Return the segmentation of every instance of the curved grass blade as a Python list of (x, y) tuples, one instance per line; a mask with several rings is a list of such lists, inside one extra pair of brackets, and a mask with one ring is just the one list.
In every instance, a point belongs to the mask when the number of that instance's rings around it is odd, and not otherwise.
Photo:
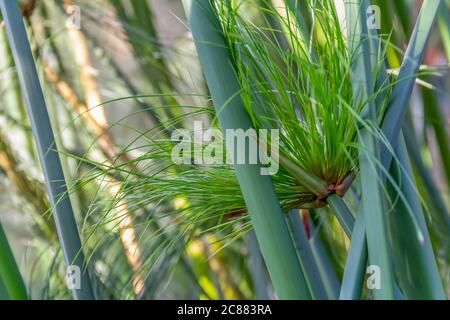
[[(397, 78), (397, 84), (394, 86), (389, 105), (382, 124), (382, 131), (394, 149), (402, 126), (404, 118), (416, 79), (419, 68), (424, 56), (426, 47), (440, 6), (442, 2), (441, 0), (425, 0), (422, 6), (407, 49), (405, 55), (404, 59)], [(384, 161), (382, 166), (388, 167), (392, 159), (392, 155), (386, 156), (384, 155), (389, 152), (386, 148), (382, 148), (381, 153), (381, 157)]]
[[(427, 0), (423, 5), (402, 65), (398, 82), (394, 87), (391, 105), (383, 123), (382, 130), (387, 137), (390, 144), (394, 146), (400, 141), (395, 151), (400, 163), (391, 165), (390, 173), (396, 184), (400, 185), (400, 191), (405, 199), (396, 201), (393, 213), (389, 215), (391, 219), (391, 235), (393, 248), (398, 254), (394, 255), (396, 265), (403, 265), (409, 272), (398, 272), (397, 276), (406, 298), (423, 298), (441, 299), (445, 298), (435, 258), (432, 248), (416, 187), (412, 183), (413, 179), (408, 157), (402, 133), (399, 128), (402, 124), (404, 115), (415, 80), (418, 67), (421, 63), (426, 45), (436, 14), (435, 10), (439, 8), (438, 0), (430, 4)], [(388, 168), (392, 158), (390, 153), (383, 149), (385, 152), (381, 154), (381, 161), (384, 168)], [(397, 118), (397, 123), (393, 127), (389, 113), (393, 110), (404, 114)], [(408, 96), (404, 95), (399, 98), (395, 95), (405, 94), (410, 89)], [(394, 231), (401, 226), (401, 232)], [(402, 71), (405, 78), (401, 78)], [(424, 280), (412, 280), (411, 278)], [(393, 194), (398, 193), (395, 189)], [(388, 183), (392, 188), (392, 184)]]
[[(379, 299), (394, 299), (393, 276), (387, 234), (387, 229), (383, 195), (379, 181), (379, 174), (373, 162), (380, 158), (378, 142), (368, 128), (361, 128), (359, 132), (359, 140), (362, 147), (360, 151), (360, 164), (362, 195), (361, 205), (365, 220), (370, 227), (366, 229), (370, 265), (378, 266), (381, 272), (380, 279), (381, 286), (379, 290), (374, 290), (374, 298)], [(362, 1), (345, 0), (349, 47), (354, 56), (352, 79), (354, 91), (354, 102), (357, 106), (374, 94), (374, 87), (371, 69), (370, 43), (368, 39), (368, 33), (366, 21), (366, 13), (367, 5), (363, 5)], [(373, 101), (369, 101), (367, 106), (368, 110), (368, 121), (376, 121), (376, 107)]]
[(19, 78), (31, 121), (46, 182), (46, 185), (54, 215), (58, 235), (67, 266), (72, 265), (79, 267), (81, 284), (80, 289), (74, 288), (72, 292), (75, 299), (93, 299), (94, 297), (88, 273), (85, 269), (84, 258), (81, 248), (81, 243), (69, 197), (67, 195), (67, 188), (64, 177), (52, 130), (40, 84), (19, 7), (18, 1), (0, 0), (0, 7), (6, 24), (7, 32), (16, 65)]
[[(391, 175), (399, 187), (406, 200), (404, 201), (397, 199), (393, 212), (389, 215), (390, 219), (391, 233), (393, 237), (392, 245), (393, 253), (396, 258), (395, 261), (398, 268), (397, 276), (407, 299), (446, 299), (432, 247), (417, 190), (413, 181), (412, 172), (407, 154), (405, 143), (402, 136), (395, 151), (398, 161), (392, 163), (390, 170)], [(388, 182), (388, 190), (391, 189), (391, 194), (397, 193)], [(416, 223), (420, 224), (417, 231)], [(410, 208), (406, 208), (407, 203)], [(411, 211), (412, 215), (408, 212)]]
[(5, 234), (2, 226), (0, 223), (0, 281), (3, 285), (10, 299), (15, 300), (27, 300), (27, 294), (24, 282), (19, 270), (12, 252)]
[(359, 300), (361, 297), (367, 262), (367, 254), (366, 231), (363, 212), (359, 212), (356, 217), (353, 231), (344, 271), (340, 294), (339, 295), (339, 300)]
[[(271, 181), (270, 177), (260, 175), (260, 165), (242, 165), (234, 165), (235, 170), (260, 247), (276, 292), (280, 299), (311, 299), (306, 282), (296, 255), (295, 248), (290, 238), (288, 229)], [(240, 89), (235, 73), (230, 63), (230, 53), (226, 46), (217, 13), (212, 0), (195, 0), (191, 2), (189, 19), (198, 53), (214, 103), (222, 129), (246, 129), (251, 128), (251, 123), (239, 93)]]
[(404, 125), (403, 130), (405, 141), (412, 165), (414, 166), (424, 186), (423, 190), (425, 192), (430, 204), (435, 212), (440, 221), (436, 223), (438, 228), (443, 228), (442, 232), (448, 232), (450, 229), (450, 214), (446, 206), (444, 201), (440, 195), (440, 191), (433, 180), (423, 162), (422, 157), (416, 145), (416, 139), (410, 127)]
[[(425, 249), (423, 255), (427, 255), (426, 260), (416, 262), (420, 265), (423, 265), (424, 263), (431, 268), (425, 271), (426, 277), (430, 277), (435, 279), (429, 279), (429, 282), (425, 282), (432, 285), (431, 286), (438, 289), (434, 291), (438, 298), (440, 296), (439, 287), (441, 286), (440, 281), (434, 281), (439, 279), (436, 265), (433, 266), (435, 260), (433, 252)], [(420, 228), (423, 230), (417, 230), (416, 224), (414, 222), (411, 228), (403, 228), (409, 225), (402, 224), (402, 230), (401, 234), (407, 234), (407, 239), (413, 239), (417, 238), (418, 232), (424, 234), (428, 239), (428, 234), (426, 228)], [(416, 204), (416, 209), (414, 210), (418, 216), (417, 219), (419, 220), (423, 220), (423, 217), (420, 205), (417, 208), (417, 203), (421, 204), (420, 203), (417, 196), (417, 193), (411, 192), (405, 192), (406, 203), (411, 203)], [(355, 284), (355, 280), (361, 283), (363, 274), (356, 275), (360, 277), (355, 279), (355, 273), (347, 273), (344, 277), (344, 281), (343, 288), (348, 288), (350, 284)], [(405, 259), (412, 265), (416, 263), (411, 261), (415, 256), (417, 259), (417, 250), (420, 246), (418, 247), (410, 248), (411, 250), (402, 251), (403, 255), (395, 255), (395, 257), (408, 257), (409, 259)], [(408, 220), (417, 218), (411, 216), (408, 211), (405, 211), (401, 206), (400, 202), (397, 202), (395, 208), (396, 212), (401, 211), (403, 215), (408, 216)], [(362, 243), (363, 239), (360, 242), (361, 245), (359, 249), (360, 253), (353, 256), (358, 260), (354, 260), (360, 263), (360, 266), (365, 265), (365, 261), (359, 259), (363, 254), (361, 253)], [(374, 40), (378, 39), (377, 34), (373, 34), (371, 41), (372, 49), (371, 47), (372, 53), (377, 48), (373, 45), (379, 42)], [(416, 294), (418, 289), (417, 286), (413, 288), (408, 288), (407, 292), (405, 292), (408, 298), (408, 292), (412, 292)], [(379, 74), (379, 78), (382, 78), (386, 76), (385, 71), (386, 67), (382, 67)], [(377, 96), (377, 103), (384, 100), (385, 91), (380, 91), (382, 92), (381, 96)], [(423, 246), (431, 249), (431, 245), (430, 242), (426, 240)], [(385, 152), (382, 162), (386, 164), (386, 157), (388, 156)], [(344, 292), (343, 298), (351, 298), (351, 294), (345, 294)], [(423, 298), (426, 294), (423, 289), (420, 297)], [(349, 265), (349, 269), (356, 264), (354, 262)], [(385, 87), (388, 83), (383, 81), (379, 83), (382, 83)], [(406, 176), (403, 176), (403, 180), (408, 180)], [(405, 158), (405, 154), (398, 156)], [(411, 173), (402, 173), (407, 174), (410, 178)], [(353, 278), (353, 283), (352, 281), (348, 282), (348, 280)], [(419, 275), (414, 278), (421, 277), (423, 276)], [(354, 297), (355, 299), (358, 294), (355, 294)], [(411, 281), (409, 281), (409, 285), (411, 286)], [(415, 282), (415, 284), (420, 283), (421, 282)], [(399, 292), (398, 288), (395, 290)], [(376, 67), (373, 64), (372, 67)], [(399, 280), (402, 280), (401, 276)], [(395, 224), (398, 226), (399, 224)], [(408, 253), (405, 255), (404, 253)], [(412, 269), (416, 270), (415, 268)]]

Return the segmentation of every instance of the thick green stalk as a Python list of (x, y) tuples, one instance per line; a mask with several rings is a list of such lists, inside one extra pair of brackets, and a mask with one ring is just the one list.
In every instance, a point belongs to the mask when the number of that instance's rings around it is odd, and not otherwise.
[[(366, 273), (366, 269), (368, 258), (367, 251), (366, 230), (366, 226), (364, 220), (364, 216), (362, 212), (363, 208), (361, 206), (354, 222), (354, 228), (352, 232), (350, 246), (347, 256), (339, 299), (342, 300), (359, 300), (361, 297), (363, 285)], [(394, 295), (396, 300), (403, 300), (404, 296), (394, 281)]]
[(316, 195), (321, 199), (325, 198), (329, 193), (328, 186), (327, 182), (316, 176), (308, 172), (287, 158), (275, 151), (272, 151), (272, 156), (275, 156), (279, 158), (279, 163), (296, 178), (297, 181), (306, 187), (310, 191)]
[(317, 230), (312, 220), (310, 223), (310, 229), (311, 235), (309, 241), (314, 258), (317, 264), (318, 270), (324, 284), (325, 290), (329, 299), (334, 300), (338, 299), (340, 287), (340, 284), (338, 278), (328, 255)]
[(45, 179), (51, 205), (53, 212), (58, 235), (67, 266), (79, 267), (80, 273), (80, 287), (74, 286), (72, 291), (75, 299), (93, 299), (94, 295), (88, 273), (85, 269), (84, 256), (81, 249), (81, 243), (67, 189), (52, 129), (42, 91), (22, 18), (19, 7), (18, 1), (0, 0), (0, 6), (6, 25), (8, 35), (22, 90), (30, 118)]
[(313, 299), (323, 300), (327, 299), (327, 294), (322, 280), (319, 273), (318, 267), (312, 252), (311, 247), (306, 234), (306, 231), (300, 217), (298, 210), (291, 210), (291, 212), (287, 214), (286, 218), (291, 235), (296, 246), (297, 253), (307, 282)]
[[(337, 299), (337, 294), (339, 285), (334, 270), (327, 269), (326, 263), (323, 250), (316, 250), (314, 255), (312, 245), (308, 240), (304, 227), (297, 210), (292, 210), (286, 218), (292, 239), (296, 245), (297, 253), (311, 294), (314, 299)], [(282, 156), (279, 156), (280, 163), (292, 173), (300, 183), (304, 185), (314, 193), (320, 197), (325, 197), (327, 193), (327, 182), (312, 176), (290, 161)], [(308, 5), (306, 1), (293, 1), (287, 0), (287, 8), (294, 14), (296, 21), (303, 34), (305, 43), (309, 45), (310, 32), (312, 25), (308, 13)], [(289, 45), (284, 34), (281, 34), (282, 27), (277, 19), (272, 14), (266, 14), (269, 25), (273, 30), (278, 30), (281, 32), (275, 32), (274, 36), (279, 45), (286, 50), (290, 50)], [(269, 1), (265, 0), (261, 0), (261, 5), (266, 9), (274, 9), (273, 4)], [(316, 239), (316, 248), (320, 239)], [(327, 274), (331, 271), (334, 275), (334, 281), (331, 273)]]
[[(387, 227), (381, 187), (378, 181), (378, 172), (371, 161), (364, 154), (360, 159), (361, 172), (362, 198), (361, 203), (363, 210), (364, 218), (367, 222), (370, 228), (366, 228), (367, 241), (369, 253), (369, 261), (371, 265), (379, 266), (381, 272), (381, 288), (374, 290), (374, 295), (376, 299), (394, 299), (392, 268), (387, 233)], [(369, 151), (372, 156), (378, 157), (375, 152), (378, 149), (374, 138), (370, 133), (364, 130), (361, 134), (360, 141)]]
[[(25, 125), (29, 125), (28, 119), (26, 117), (26, 110), (21, 96), (20, 87), (17, 77), (14, 71), (14, 64), (12, 54), (7, 42), (7, 37), (5, 28), (0, 28), (0, 68), (1, 78), (0, 89), (2, 100), (5, 104), (3, 108), (6, 111), (16, 119), (20, 121), (21, 124)], [(37, 156), (35, 149), (32, 135), (30, 131), (24, 130), (23, 134), (26, 140), (26, 145), (28, 150), (32, 156)]]
[[(389, 93), (387, 89), (389, 86), (389, 76), (387, 70), (386, 62), (387, 58), (385, 56), (386, 53), (383, 47), (383, 40), (379, 37), (377, 29), (372, 29), (368, 30), (370, 47), (371, 65), (372, 70), (376, 71), (377, 75), (374, 88), (376, 93), (375, 104), (376, 114), (378, 115), (384, 104), (386, 99), (386, 97)], [(361, 118), (366, 119), (369, 115), (369, 106), (366, 106), (365, 110), (361, 113)], [(371, 5), (371, 0), (362, 0), (362, 5), (366, 7)], [(383, 17), (386, 15), (381, 7), (383, 13)], [(381, 1), (384, 3), (386, 1)]]
[(10, 299), (17, 300), (27, 300), (27, 294), (24, 282), (21, 275), (10, 247), (2, 226), (0, 223), (0, 281), (3, 285)]
[[(293, 244), (271, 180), (269, 176), (262, 176), (260, 172), (260, 165), (236, 164), (234, 167), (260, 247), (276, 292), (280, 299), (310, 299), (311, 297)], [(226, 45), (219, 19), (212, 0), (193, 0), (191, 3), (189, 20), (200, 60), (222, 129), (242, 129), (246, 130), (252, 127), (251, 123), (242, 100), (239, 94), (240, 88), (230, 60), (230, 53)], [(235, 155), (239, 152), (248, 152), (248, 150), (234, 150)]]
[(352, 236), (352, 232), (354, 227), (354, 218), (352, 214), (342, 198), (336, 194), (332, 194), (326, 198), (329, 205), (333, 210), (335, 212), (336, 216), (344, 231), (349, 238)]
[[(359, 133), (359, 140), (361, 145), (360, 156), (360, 163), (362, 198), (361, 203), (365, 220), (371, 227), (366, 230), (370, 264), (380, 268), (380, 288), (374, 290), (374, 298), (379, 299), (394, 299), (394, 291), (391, 260), (387, 234), (387, 229), (383, 196), (379, 179), (379, 173), (374, 163), (380, 158), (378, 142), (373, 133), (367, 128), (360, 128)], [(354, 103), (358, 107), (360, 103), (367, 101), (374, 94), (374, 87), (371, 68), (370, 43), (368, 39), (368, 33), (366, 21), (366, 14), (367, 5), (363, 5), (361, 1), (345, 0), (350, 53), (354, 53), (354, 57), (352, 78), (354, 93)], [(367, 105), (368, 111), (368, 120), (373, 123), (376, 119), (376, 107), (373, 100), (369, 100)]]

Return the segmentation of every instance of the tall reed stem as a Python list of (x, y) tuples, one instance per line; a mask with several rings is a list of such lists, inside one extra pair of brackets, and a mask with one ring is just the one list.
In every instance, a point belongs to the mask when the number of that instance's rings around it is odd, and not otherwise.
[(67, 188), (53, 133), (46, 106), (24, 25), (20, 11), (18, 1), (0, 0), (0, 7), (6, 24), (7, 32), (23, 93), (28, 110), (44, 174), (46, 185), (54, 215), (55, 222), (59, 239), (67, 266), (76, 266), (79, 270), (80, 287), (74, 285), (72, 291), (75, 299), (93, 299), (94, 295), (88, 273), (85, 267), (85, 262), (78, 231), (70, 200), (67, 194)]
[[(289, 235), (289, 231), (285, 220), (270, 177), (260, 175), (260, 165), (239, 164), (234, 167), (260, 247), (276, 292), (280, 299), (307, 299), (311, 298), (293, 243)], [(193, 0), (190, 4), (189, 20), (200, 60), (222, 129), (248, 129), (252, 126), (239, 92), (240, 88), (234, 71), (231, 65), (230, 53), (223, 36), (222, 28), (212, 0)], [(242, 152), (249, 150), (238, 150)]]

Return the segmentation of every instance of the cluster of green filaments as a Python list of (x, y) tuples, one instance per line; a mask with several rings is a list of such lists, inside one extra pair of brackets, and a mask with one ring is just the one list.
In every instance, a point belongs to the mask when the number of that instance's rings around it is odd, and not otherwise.
[[(224, 2), (217, 6), (225, 38), (231, 52), (233, 66), (241, 87), (240, 94), (255, 129), (279, 129), (280, 135), (279, 147), (280, 165), (278, 172), (271, 177), (283, 211), (324, 206), (328, 195), (335, 192), (341, 195), (346, 191), (357, 167), (356, 124), (350, 73), (350, 59), (333, 2), (324, 0), (312, 10), (310, 20), (315, 22), (308, 29), (309, 39), (300, 30), (306, 26), (299, 25), (296, 15), (287, 8), (282, 9), (274, 8), (264, 1), (264, 7), (252, 1), (244, 1), (246, 8)], [(150, 139), (156, 129), (145, 135), (149, 142), (143, 155), (132, 160), (139, 169), (139, 175), (127, 170), (127, 183), (122, 187), (121, 198), (126, 198), (130, 207), (139, 208), (162, 204), (171, 209), (161, 213), (163, 217), (173, 217), (169, 225), (171, 229), (181, 228), (180, 237), (184, 237), (195, 230), (222, 230), (225, 236), (234, 239), (251, 228), (246, 211), (246, 205), (232, 165), (228, 164), (203, 165), (199, 164), (174, 164), (171, 158), (173, 147), (178, 143), (168, 138)], [(203, 114), (216, 126), (216, 114), (209, 108), (199, 108), (201, 112), (197, 110), (167, 124), (172, 130), (182, 123), (187, 124), (191, 114), (196, 119)], [(313, 190), (296, 174), (300, 170), (311, 180), (323, 185), (323, 190)], [(264, 10), (266, 19), (257, 22), (246, 12), (252, 7), (257, 10)], [(159, 219), (156, 213), (151, 219)]]

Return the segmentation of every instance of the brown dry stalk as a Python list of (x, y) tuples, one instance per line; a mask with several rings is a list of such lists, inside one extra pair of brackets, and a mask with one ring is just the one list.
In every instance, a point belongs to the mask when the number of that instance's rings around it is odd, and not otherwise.
[[(127, 260), (133, 270), (134, 275), (133, 278), (133, 285), (136, 296), (141, 296), (144, 291), (144, 280), (142, 276), (142, 270), (141, 253), (139, 245), (137, 241), (137, 235), (133, 225), (126, 200), (122, 198), (118, 202), (116, 208), (119, 208), (117, 216), (119, 217), (119, 230), (121, 242), (126, 254)], [(109, 186), (111, 192), (120, 196), (121, 188), (121, 184), (116, 181), (110, 181)]]
[[(90, 59), (90, 55), (88, 43), (83, 33), (77, 27), (69, 27), (68, 31), (74, 52), (75, 60), (79, 70), (81, 83), (86, 103), (84, 105), (70, 86), (59, 78), (56, 72), (50, 69), (48, 65), (44, 68), (48, 79), (55, 85), (55, 87), (58, 91), (81, 115), (86, 114), (83, 118), (98, 136), (98, 142), (105, 153), (112, 159), (117, 156), (114, 139), (108, 131), (109, 126), (104, 108), (102, 105), (102, 98), (97, 86), (93, 67)], [(118, 225), (121, 243), (124, 248), (128, 262), (133, 271), (133, 283), (134, 291), (137, 296), (141, 296), (144, 291), (144, 279), (142, 273), (142, 254), (137, 239), (136, 232), (133, 226), (129, 208), (127, 202), (120, 195), (121, 183), (114, 179), (108, 186), (108, 192), (114, 197), (118, 195), (121, 199), (113, 214), (120, 220)], [(74, 2), (69, 0), (64, 0), (63, 5), (66, 11)], [(124, 153), (118, 156), (126, 161), (129, 160)]]
[[(29, 19), (33, 13), (35, 8), (36, 8), (37, 0), (31, 0), (21, 3), (20, 7), (22, 15), (24, 18)], [(0, 19), (0, 28), (4, 27), (5, 24), (3, 20)]]
[[(86, 104), (82, 103), (77, 94), (68, 83), (61, 79), (57, 73), (44, 61), (44, 72), (47, 79), (55, 88), (61, 97), (68, 102), (90, 127), (98, 137), (97, 140), (102, 150), (110, 159), (114, 159), (117, 154), (116, 147), (115, 149), (116, 144), (111, 134), (102, 125), (95, 116), (97, 116), (90, 112), (89, 108)], [(124, 161), (129, 161), (128, 157), (124, 154), (120, 154), (120, 158)]]
[[(94, 76), (95, 74), (95, 70), (92, 66), (90, 58), (90, 53), (88, 43), (83, 33), (76, 27), (72, 26), (67, 28), (74, 52), (75, 61), (79, 69), (81, 85), (83, 89), (87, 107), (89, 108), (89, 112), (96, 121), (98, 125), (103, 131), (107, 131), (108, 127), (108, 123), (103, 106), (99, 106), (102, 104), (102, 99), (98, 89), (96, 80)], [(70, 0), (64, 0), (63, 5), (67, 12), (74, 2)]]
[(37, 0), (30, 0), (23, 2), (21, 5), (21, 10), (23, 17), (29, 19), (33, 13), (35, 8), (36, 8)]

